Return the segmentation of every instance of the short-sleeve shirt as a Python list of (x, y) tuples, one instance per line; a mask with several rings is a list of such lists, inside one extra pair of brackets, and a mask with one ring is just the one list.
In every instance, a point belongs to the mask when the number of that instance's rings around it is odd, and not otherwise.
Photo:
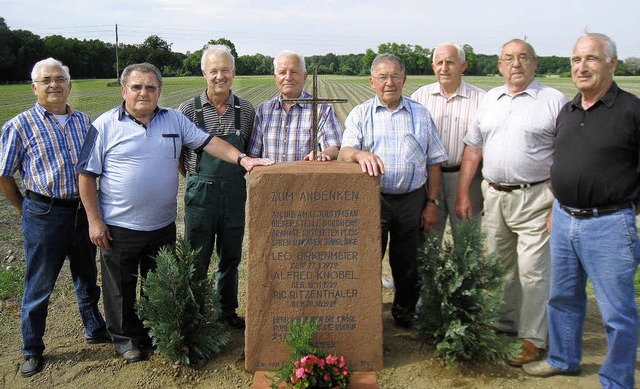
[(98, 197), (100, 210), (105, 224), (140, 231), (153, 231), (166, 226), (175, 221), (177, 214), (178, 162), (182, 146), (198, 150), (202, 149), (213, 136), (200, 129), (178, 110), (159, 107), (147, 127), (135, 121), (125, 111), (122, 105), (103, 114), (95, 120), (82, 149), (78, 164), (77, 171), (99, 177), (99, 190)]
[(462, 159), (464, 147), (463, 137), (475, 123), (477, 109), (486, 91), (480, 88), (462, 81), (456, 91), (448, 98), (443, 94), (439, 83), (434, 83), (421, 87), (412, 94), (411, 98), (424, 105), (430, 113), (438, 130), (438, 134), (449, 156), (449, 160), (443, 163), (442, 167), (452, 167), (459, 166)]
[[(313, 140), (312, 103), (297, 103), (291, 106), (288, 113), (284, 109), (281, 96), (278, 95), (260, 104), (256, 110), (256, 117), (254, 123), (254, 130), (248, 148), (248, 154), (253, 157), (260, 157), (269, 158), (276, 162), (287, 162), (300, 161), (313, 150), (315, 141), (319, 144), (319, 150), (325, 150), (330, 147), (341, 147), (342, 128), (331, 104), (318, 104), (318, 140)], [(311, 94), (303, 91), (300, 98), (312, 98)]]
[[(240, 129), (235, 129), (235, 117), (234, 94), (230, 93), (226, 103), (227, 108), (223, 115), (220, 115), (217, 110), (209, 101), (205, 90), (200, 95), (205, 128), (206, 131), (215, 136), (222, 136), (234, 133), (242, 137), (244, 144), (240, 151), (245, 152), (248, 143), (253, 129), (253, 125), (255, 114), (255, 110), (248, 100), (238, 97), (240, 104)], [(179, 105), (178, 109), (192, 121), (197, 124), (195, 110), (195, 99), (192, 98)], [(197, 154), (190, 149), (185, 150), (184, 163), (185, 169), (191, 173), (195, 172), (195, 167), (197, 160)]]
[(436, 128), (427, 109), (416, 101), (403, 96), (398, 107), (391, 112), (376, 96), (353, 108), (345, 122), (345, 130), (343, 136), (343, 147), (348, 147), (373, 153), (380, 157), (385, 167), (385, 174), (381, 176), (381, 192), (385, 194), (402, 194), (411, 192), (423, 186), (427, 180), (427, 166), (448, 160), (447, 154), (437, 134)]
[(478, 110), (476, 122), (464, 138), (465, 144), (477, 149), (483, 149), (483, 165), (482, 176), (490, 182), (513, 184), (538, 182), (548, 180), (550, 176), (550, 168), (553, 160), (555, 135), (556, 131), (555, 125), (557, 116), (567, 99), (560, 91), (539, 83), (535, 80), (523, 91), (512, 96), (505, 85), (488, 90)]
[(557, 120), (556, 155), (551, 171), (552, 186), (555, 196), (561, 204), (578, 208), (589, 208), (610, 206), (637, 201), (640, 195), (639, 155), (640, 151), (640, 98), (623, 90), (614, 82), (604, 96), (586, 111), (582, 107), (582, 96), (579, 92), (572, 101), (563, 107)]
[(25, 189), (50, 197), (62, 199), (79, 199), (79, 191), (76, 176), (75, 168), (82, 145), (91, 125), (91, 121), (88, 115), (67, 106), (67, 119), (65, 124), (60, 123), (54, 115), (46, 110), (42, 105), (36, 102), (34, 107), (18, 115), (5, 123), (2, 129), (0, 151), (0, 176), (6, 177), (11, 176), (18, 170)]

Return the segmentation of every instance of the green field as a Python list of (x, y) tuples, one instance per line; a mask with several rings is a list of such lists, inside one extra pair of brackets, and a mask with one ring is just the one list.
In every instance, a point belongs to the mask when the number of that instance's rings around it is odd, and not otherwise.
[[(353, 107), (374, 95), (373, 89), (369, 86), (368, 77), (358, 76), (343, 76), (330, 75), (318, 77), (319, 96), (331, 98), (346, 98), (350, 101), (345, 104), (336, 104), (336, 111), (342, 123)], [(73, 82), (73, 87), (69, 101), (71, 106), (88, 114), (94, 119), (100, 114), (121, 102), (120, 87), (108, 87), (109, 80), (78, 80)], [(165, 78), (159, 105), (176, 108), (183, 101), (201, 92), (206, 85), (203, 77), (181, 77), (177, 78)], [(0, 86), (0, 124), (33, 105), (35, 97), (29, 84)], [(249, 100), (254, 106), (277, 93), (273, 76), (237, 76), (234, 81), (233, 92)], [(551, 78), (539, 78), (541, 82), (558, 89), (571, 98), (577, 92), (569, 78), (549, 77)], [(435, 76), (408, 76), (404, 89), (404, 94), (409, 95), (419, 87), (435, 81)], [(465, 77), (466, 81), (486, 89), (501, 85), (505, 81), (500, 77)], [(616, 79), (620, 87), (640, 96), (640, 77), (617, 77)], [(307, 90), (311, 90), (311, 78), (307, 78)]]

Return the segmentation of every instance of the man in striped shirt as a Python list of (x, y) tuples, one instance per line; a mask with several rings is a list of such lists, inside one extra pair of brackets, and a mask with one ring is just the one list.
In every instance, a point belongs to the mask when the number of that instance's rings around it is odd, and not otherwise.
[[(35, 106), (6, 122), (2, 129), (0, 156), (0, 189), (22, 216), (22, 226), (26, 264), (24, 290), (22, 305), (22, 352), (25, 358), (21, 368), (21, 376), (28, 377), (41, 371), (43, 362), (42, 355), (45, 348), (43, 337), (45, 330), (49, 299), (64, 261), (68, 256), (80, 314), (84, 327), (84, 335), (88, 343), (102, 343), (110, 341), (104, 320), (97, 306), (101, 291), (97, 285), (96, 248), (89, 239), (87, 217), (79, 198), (79, 190), (74, 167), (86, 135), (91, 125), (90, 117), (71, 108), (66, 102), (72, 87), (68, 67), (51, 57), (35, 64), (31, 74), (33, 91), (37, 99)], [(19, 172), (25, 191), (24, 197), (19, 189), (14, 178), (15, 171)]]
[[(475, 114), (482, 98), (486, 92), (482, 89), (462, 81), (462, 75), (467, 67), (463, 48), (452, 42), (440, 44), (434, 51), (433, 55), (432, 66), (438, 82), (423, 86), (414, 92), (411, 97), (425, 106), (429, 111), (437, 127), (439, 136), (446, 149), (449, 160), (441, 164), (442, 176), (441, 188), (438, 204), (438, 222), (434, 230), (441, 243), (447, 220), (449, 219), (455, 244), (456, 237), (455, 232), (461, 220), (455, 213), (455, 205), (457, 186), (464, 145), (463, 140), (464, 136), (475, 120)], [(473, 218), (479, 222), (479, 216), (482, 208), (481, 175), (479, 171), (472, 181), (469, 192), (473, 210)]]
[[(206, 278), (215, 243), (218, 260), (216, 275), (216, 284), (220, 297), (222, 319), (232, 328), (245, 329), (245, 320), (236, 313), (238, 306), (238, 267), (241, 261), (245, 222), (246, 182), (244, 177), (245, 171), (240, 165), (226, 162), (202, 152), (198, 153), (185, 148), (181, 172), (187, 179), (185, 198), (185, 238), (193, 248), (200, 248), (197, 274)], [(231, 89), (235, 75), (235, 61), (228, 46), (222, 45), (209, 45), (202, 54), (201, 69), (208, 86), (201, 94), (182, 103), (178, 109), (198, 126), (228, 142), (244, 153), (252, 130), (255, 112), (250, 102), (233, 95)]]
[(274, 77), (280, 93), (274, 97), (265, 101), (257, 108), (253, 134), (250, 141), (248, 154), (253, 157), (265, 157), (277, 162), (287, 162), (313, 159), (313, 147), (315, 142), (319, 144), (317, 159), (321, 161), (336, 160), (340, 146), (342, 130), (339, 120), (330, 104), (318, 104), (318, 139), (313, 139), (312, 107), (310, 103), (299, 103), (283, 102), (282, 99), (310, 98), (313, 96), (303, 90), (307, 75), (304, 58), (299, 53), (289, 50), (284, 50), (274, 59)]

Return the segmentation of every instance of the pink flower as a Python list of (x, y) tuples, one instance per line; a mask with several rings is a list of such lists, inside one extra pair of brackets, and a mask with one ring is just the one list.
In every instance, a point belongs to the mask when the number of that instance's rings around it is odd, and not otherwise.
[(306, 374), (305, 370), (304, 368), (300, 368), (296, 370), (295, 371), (296, 377), (301, 378), (305, 378)]
[(325, 365), (325, 360), (323, 359), (319, 359), (318, 362), (318, 366), (320, 369), (324, 369)]
[(330, 376), (328, 374), (324, 374), (323, 379), (324, 377), (324, 381), (328, 381), (330, 380)]
[(329, 364), (335, 364), (337, 361), (337, 357), (330, 354), (326, 357), (326, 362)]

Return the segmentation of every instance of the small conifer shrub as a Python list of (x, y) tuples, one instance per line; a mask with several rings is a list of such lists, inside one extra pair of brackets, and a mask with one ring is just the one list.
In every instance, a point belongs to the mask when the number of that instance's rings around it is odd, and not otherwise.
[(422, 285), (421, 293), (422, 305), (417, 312), (415, 329), (418, 337), (426, 342), (434, 342), (437, 352), (449, 367), (455, 362), (501, 362), (519, 356), (519, 344), (506, 342), (503, 335), (498, 335), (493, 328), (502, 301), (504, 269), (499, 262), (497, 253), (487, 255), (482, 244), (483, 238), (478, 221), (466, 220), (459, 225), (456, 234), (457, 247), (447, 240), (442, 248), (434, 234), (429, 235), (424, 245), (418, 252), (419, 269)]
[(157, 268), (148, 274), (147, 278), (142, 281), (143, 296), (136, 305), (137, 311), (149, 333), (158, 352), (173, 362), (189, 365), (201, 362), (220, 352), (221, 347), (226, 344), (229, 338), (229, 332), (220, 320), (220, 306), (218, 293), (211, 279), (195, 274), (197, 251), (192, 249), (186, 241), (180, 239), (174, 247), (164, 247), (156, 257)]

